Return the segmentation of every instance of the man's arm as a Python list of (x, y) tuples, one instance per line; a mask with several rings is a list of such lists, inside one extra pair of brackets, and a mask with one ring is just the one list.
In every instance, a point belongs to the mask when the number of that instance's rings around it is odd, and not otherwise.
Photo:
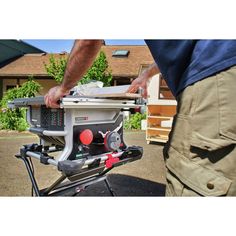
[(103, 43), (103, 40), (76, 40), (70, 54), (67, 64), (63, 80), (61, 85), (55, 87), (50, 89), (48, 93), (44, 96), (45, 103), (47, 107), (58, 108), (59, 106), (57, 103), (60, 98), (64, 96), (69, 94), (70, 89), (74, 87), (92, 65)]
[(142, 74), (133, 81), (127, 91), (129, 93), (134, 93), (141, 87), (143, 90), (143, 97), (147, 98), (147, 83), (150, 78), (156, 74), (160, 73), (160, 71), (156, 63), (154, 63), (147, 68), (147, 69), (142, 72)]
[(92, 65), (103, 43), (103, 40), (77, 40), (74, 45), (69, 57), (63, 80), (61, 85), (63, 89), (68, 91), (69, 90), (74, 87)]

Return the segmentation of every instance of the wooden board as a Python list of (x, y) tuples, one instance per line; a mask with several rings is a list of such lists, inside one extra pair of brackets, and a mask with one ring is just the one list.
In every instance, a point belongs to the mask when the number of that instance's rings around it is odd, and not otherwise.
[(141, 98), (141, 95), (140, 94), (130, 93), (113, 93), (111, 94), (94, 94), (93, 97), (106, 98), (131, 98), (129, 99), (136, 98)]

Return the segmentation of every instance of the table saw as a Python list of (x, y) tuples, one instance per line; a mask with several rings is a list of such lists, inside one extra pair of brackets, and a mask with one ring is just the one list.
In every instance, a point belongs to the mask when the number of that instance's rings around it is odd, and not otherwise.
[[(75, 195), (90, 185), (99, 181), (104, 181), (112, 196), (115, 194), (108, 182), (106, 177), (106, 173), (117, 166), (140, 159), (143, 155), (143, 151), (142, 147), (136, 146), (127, 146), (124, 141), (123, 134), (123, 111), (140, 107), (133, 95), (131, 99), (124, 98), (85, 96), (66, 96), (60, 100), (60, 108), (57, 109), (47, 108), (44, 102), (44, 97), (24, 98), (15, 99), (8, 104), (9, 108), (16, 109), (24, 107), (27, 108), (27, 121), (30, 126), (29, 131), (39, 137), (39, 143), (27, 144), (22, 147), (16, 156), (24, 161), (26, 167), (36, 196), (48, 196)], [(41, 164), (56, 166), (57, 170), (61, 173), (61, 177), (54, 182), (48, 188), (39, 190), (37, 182), (35, 178), (31, 158), (37, 159)]]

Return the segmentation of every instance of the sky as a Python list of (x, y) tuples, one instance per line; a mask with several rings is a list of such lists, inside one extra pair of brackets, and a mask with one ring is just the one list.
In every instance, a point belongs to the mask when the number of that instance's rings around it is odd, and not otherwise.
[[(73, 45), (74, 40), (31, 40), (24, 40), (23, 38), (23, 41), (36, 47), (48, 53), (56, 53), (64, 51), (69, 52), (70, 52), (71, 49)], [(134, 40), (128, 39), (130, 40), (105, 40), (106, 45), (145, 45), (145, 44), (144, 40)]]

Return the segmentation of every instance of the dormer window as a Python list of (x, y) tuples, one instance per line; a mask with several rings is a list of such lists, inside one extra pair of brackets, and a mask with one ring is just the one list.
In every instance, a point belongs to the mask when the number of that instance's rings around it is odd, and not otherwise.
[(129, 50), (116, 50), (112, 52), (112, 57), (128, 57), (129, 53)]

